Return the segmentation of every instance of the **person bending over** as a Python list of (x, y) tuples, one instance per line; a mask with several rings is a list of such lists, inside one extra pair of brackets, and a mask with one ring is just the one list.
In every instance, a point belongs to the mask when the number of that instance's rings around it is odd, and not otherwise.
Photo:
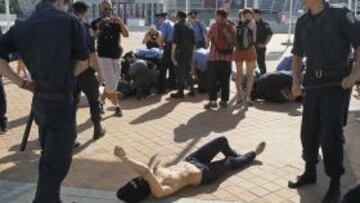
[[(256, 156), (260, 154), (264, 151), (266, 144), (265, 142), (260, 143), (257, 147), (255, 151), (249, 152), (243, 155), (240, 155), (231, 148), (226, 137), (220, 137), (205, 145), (189, 156), (183, 161), (175, 165), (164, 168), (158, 168), (159, 162), (152, 168), (149, 166), (136, 161), (128, 157), (125, 151), (120, 147), (115, 147), (114, 154), (126, 164), (135, 170), (141, 176), (134, 179), (118, 190), (117, 195), (119, 199), (129, 203), (133, 203), (138, 202), (146, 198), (151, 194), (157, 198), (163, 198), (171, 195), (188, 186), (197, 186), (210, 184), (212, 183), (225, 174), (225, 172), (242, 168), (248, 165), (254, 160)], [(218, 153), (222, 153), (225, 157), (224, 159), (217, 161), (212, 161)]]

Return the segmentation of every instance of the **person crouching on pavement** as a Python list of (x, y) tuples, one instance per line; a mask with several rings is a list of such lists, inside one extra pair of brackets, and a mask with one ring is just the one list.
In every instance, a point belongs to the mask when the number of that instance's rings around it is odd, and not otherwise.
[(122, 54), (122, 49), (120, 45), (120, 40), (122, 36), (126, 38), (130, 35), (127, 27), (124, 23), (122, 19), (112, 14), (112, 5), (110, 1), (104, 0), (101, 4), (102, 17), (99, 18), (93, 21), (91, 25), (95, 32), (95, 36), (97, 39), (97, 50), (102, 71), (104, 75), (105, 85), (105, 89), (103, 94), (101, 97), (102, 104), (104, 104), (106, 98), (110, 99), (110, 100), (115, 107), (115, 115), (121, 118), (122, 112), (119, 103), (119, 94), (117, 90), (120, 74), (120, 58)]

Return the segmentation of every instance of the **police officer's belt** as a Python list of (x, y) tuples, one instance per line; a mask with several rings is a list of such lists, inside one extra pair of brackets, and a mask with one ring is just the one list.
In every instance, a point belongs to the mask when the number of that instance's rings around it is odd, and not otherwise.
[(72, 97), (72, 95), (70, 94), (64, 94), (48, 93), (36, 92), (35, 95), (36, 98), (44, 100), (55, 101), (67, 101), (71, 99)]
[(320, 79), (332, 77), (341, 76), (345, 73), (344, 70), (335, 69), (331, 69), (325, 70), (327, 69), (310, 69), (306, 70), (306, 75), (313, 77), (317, 79)]

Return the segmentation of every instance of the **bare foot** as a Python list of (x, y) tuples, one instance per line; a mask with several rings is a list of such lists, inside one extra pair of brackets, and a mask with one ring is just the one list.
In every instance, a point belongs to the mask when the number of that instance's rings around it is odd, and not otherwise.
[(125, 150), (121, 147), (120, 146), (116, 146), (114, 150), (114, 155), (121, 159), (122, 159), (126, 158), (126, 154)]
[(256, 155), (260, 155), (264, 150), (266, 146), (266, 143), (264, 142), (260, 142), (262, 143), (258, 144), (258, 146), (257, 146), (255, 151)]

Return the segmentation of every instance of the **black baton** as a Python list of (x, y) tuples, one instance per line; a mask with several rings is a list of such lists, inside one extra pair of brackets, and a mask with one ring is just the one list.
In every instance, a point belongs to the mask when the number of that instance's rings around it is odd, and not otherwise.
[(28, 118), (25, 130), (23, 136), (22, 141), (20, 147), (20, 151), (25, 151), (28, 140), (30, 133), (32, 125), (34, 119), (34, 115), (32, 110), (31, 110)]

